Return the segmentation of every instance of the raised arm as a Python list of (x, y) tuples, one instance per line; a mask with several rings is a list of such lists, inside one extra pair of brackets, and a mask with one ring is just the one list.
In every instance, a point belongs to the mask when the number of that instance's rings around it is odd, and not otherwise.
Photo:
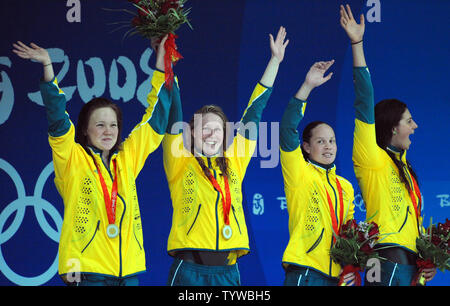
[(48, 124), (49, 125), (48, 130), (49, 135), (53, 137), (58, 137), (67, 133), (71, 125), (68, 114), (66, 112), (66, 98), (64, 92), (59, 88), (53, 69), (51, 60), (47, 50), (33, 43), (28, 46), (19, 41), (13, 44), (14, 49), (12, 51), (20, 57), (24, 59), (33, 60), (43, 65), (43, 78), (40, 83), (40, 88), (47, 114)]
[(280, 125), (280, 138), (281, 160), (283, 175), (286, 187), (289, 187), (291, 184), (298, 185), (298, 181), (301, 175), (301, 169), (306, 164), (301, 152), (299, 135), (297, 129), (299, 124), (304, 116), (307, 100), (312, 90), (330, 80), (333, 73), (329, 73), (326, 77), (325, 72), (333, 65), (334, 60), (324, 62), (317, 62), (312, 65), (307, 74), (303, 83), (295, 95), (290, 101), (283, 115)]
[(65, 170), (75, 144), (75, 130), (66, 111), (66, 98), (64, 93), (59, 87), (55, 77), (51, 61), (48, 52), (32, 42), (29, 47), (20, 41), (12, 45), (15, 49), (11, 50), (20, 57), (24, 59), (33, 60), (43, 65), (43, 78), (40, 83), (40, 90), (46, 110), (48, 125), (49, 142), (52, 149), (53, 161), (55, 169), (55, 182), (58, 189), (61, 194), (64, 187), (63, 180), (63, 174), (67, 173)]
[(271, 57), (260, 80), (253, 91), (248, 104), (239, 123), (238, 132), (232, 144), (226, 151), (226, 156), (230, 158), (233, 157), (242, 179), (245, 174), (246, 169), (255, 150), (259, 126), (263, 111), (271, 94), (273, 85), (277, 75), (280, 63), (283, 61), (286, 48), (290, 40), (285, 41), (286, 35), (286, 31), (284, 27), (280, 27), (275, 40), (271, 34), (269, 34), (269, 40), (271, 53)]
[(342, 4), (340, 7), (340, 21), (341, 25), (346, 32), (350, 40), (352, 46), (353, 64), (354, 67), (367, 67), (366, 63), (363, 48), (363, 38), (365, 30), (365, 22), (363, 13), (360, 16), (360, 25), (356, 22), (353, 16), (350, 6), (347, 4), (345, 8)]
[(289, 40), (285, 40), (287, 33), (285, 27), (280, 27), (275, 41), (272, 35), (273, 34), (269, 34), (271, 54), (271, 57), (263, 75), (260, 81), (260, 83), (266, 87), (272, 87), (274, 83), (275, 79), (277, 75), (280, 63), (283, 61), (286, 47), (289, 43)]
[(355, 21), (349, 5), (340, 7), (340, 24), (347, 34), (350, 40), (352, 46), (353, 64), (353, 73), (355, 96), (354, 109), (355, 107), (355, 124), (353, 154), (353, 160), (355, 167), (370, 168), (378, 168), (383, 166), (382, 161), (380, 157), (381, 151), (376, 142), (374, 106), (374, 93), (370, 74), (365, 59), (363, 47), (363, 39), (365, 28), (364, 15), (360, 15), (360, 25)]
[(283, 151), (292, 151), (298, 148), (300, 144), (297, 128), (304, 115), (304, 111), (306, 106), (307, 100), (312, 90), (328, 81), (332, 77), (333, 73), (330, 73), (326, 76), (324, 76), (326, 72), (333, 64), (334, 60), (324, 62), (315, 62), (308, 72), (303, 83), (295, 95), (289, 103), (284, 113), (280, 126), (280, 146)]
[(275, 41), (271, 33), (269, 37), (271, 56), (262, 77), (252, 93), (250, 100), (241, 120), (242, 126), (239, 130), (239, 133), (247, 139), (256, 140), (258, 127), (264, 109), (271, 94), (273, 85), (277, 75), (280, 63), (283, 61), (286, 48), (290, 40), (286, 40), (286, 30), (284, 27), (280, 27)]
[(124, 142), (123, 147), (126, 154), (133, 157), (135, 174), (136, 177), (144, 165), (149, 154), (158, 148), (166, 132), (169, 118), (170, 108), (172, 103), (171, 98), (173, 90), (168, 90), (164, 85), (165, 81), (164, 64), (164, 57), (165, 53), (164, 44), (167, 38), (167, 34), (158, 45), (151, 45), (156, 48), (156, 69), (153, 73), (151, 84), (151, 90), (147, 97), (148, 106), (140, 123), (138, 123)]

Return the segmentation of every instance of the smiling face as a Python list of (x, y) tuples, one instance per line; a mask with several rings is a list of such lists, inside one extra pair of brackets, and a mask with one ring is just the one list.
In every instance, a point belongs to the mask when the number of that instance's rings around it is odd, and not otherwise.
[(113, 148), (117, 141), (118, 135), (118, 126), (117, 117), (115, 112), (112, 108), (108, 107), (102, 107), (94, 110), (91, 115), (89, 119), (87, 129), (86, 131), (88, 139), (89, 144), (101, 150), (105, 153), (110, 151)]
[(196, 118), (202, 119), (200, 120), (194, 120), (194, 127), (192, 131), (194, 146), (195, 151), (209, 157), (222, 153), (223, 148), (224, 132), (224, 123), (222, 119), (217, 115), (213, 113), (207, 113), (202, 115), (198, 115)]
[(409, 136), (414, 133), (415, 129), (419, 127), (418, 126), (413, 119), (408, 109), (406, 109), (403, 113), (398, 125), (393, 128), (392, 132), (391, 145), (399, 149), (408, 150), (410, 146), (411, 142)]
[(334, 162), (336, 157), (337, 147), (335, 138), (335, 134), (333, 130), (329, 125), (325, 124), (320, 124), (311, 130), (311, 137), (309, 142), (303, 142), (303, 148), (308, 154), (310, 159), (314, 161), (319, 163), (328, 165)]

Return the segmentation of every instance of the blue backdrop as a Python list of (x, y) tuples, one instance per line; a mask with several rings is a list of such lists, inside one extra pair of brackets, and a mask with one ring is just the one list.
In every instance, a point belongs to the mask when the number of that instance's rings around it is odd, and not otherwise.
[[(37, 86), (43, 70), (39, 65), (20, 59), (11, 52), (13, 42), (20, 40), (26, 43), (34, 42), (50, 50), (60, 84), (69, 99), (68, 110), (74, 123), (82, 105), (95, 96), (104, 96), (116, 100), (124, 113), (124, 135), (141, 119), (146, 104), (145, 99), (154, 65), (154, 58), (148, 42), (137, 36), (123, 38), (128, 28), (118, 29), (116, 22), (130, 20), (130, 14), (109, 9), (133, 9), (127, 1), (2, 0), (0, 6), (0, 143), (0, 285), (63, 285), (57, 274), (57, 253), (63, 213), (63, 203), (53, 183), (54, 176), (47, 136), (47, 122)], [(191, 0), (186, 5), (193, 8), (190, 16), (194, 31), (183, 25), (178, 32), (178, 46), (184, 58), (174, 67), (180, 81), (185, 121), (202, 105), (212, 103), (222, 106), (232, 122), (239, 121), (252, 89), (261, 76), (270, 57), (268, 33), (276, 34), (280, 25), (286, 26), (290, 42), (269, 102), (263, 116), (262, 133), (269, 136), (258, 143), (257, 154), (250, 164), (243, 186), (247, 225), (249, 229), (251, 253), (240, 260), (241, 282), (245, 285), (281, 285), (284, 279), (281, 258), (288, 241), (288, 218), (279, 161), (278, 137), (270, 137), (278, 134), (278, 123), (291, 96), (295, 94), (309, 68), (314, 61), (335, 59), (333, 79), (312, 93), (301, 129), (311, 120), (327, 121), (335, 128), (338, 145), (337, 172), (350, 179), (355, 186), (358, 221), (365, 218), (364, 207), (354, 175), (351, 156), (354, 119), (351, 51), (347, 37), (339, 24), (339, 6), (343, 1), (282, 0), (211, 1)], [(396, 1), (348, 0), (355, 15), (362, 13), (366, 15), (365, 49), (374, 84), (376, 101), (393, 96), (406, 102), (418, 125), (408, 157), (418, 173), (424, 200), (425, 226), (432, 215), (434, 221), (444, 221), (450, 210), (450, 164), (447, 158), (450, 148), (447, 138), (450, 133), (449, 60), (450, 1), (400, 0)], [(159, 148), (149, 158), (137, 181), (147, 259), (147, 273), (139, 276), (141, 285), (165, 285), (172, 260), (166, 253), (167, 238), (170, 230), (172, 209), (162, 163), (162, 152)], [(450, 275), (439, 272), (430, 285), (450, 285)]]

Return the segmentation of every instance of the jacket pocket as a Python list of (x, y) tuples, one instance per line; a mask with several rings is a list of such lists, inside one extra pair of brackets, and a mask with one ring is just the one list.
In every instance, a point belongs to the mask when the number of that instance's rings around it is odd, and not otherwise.
[(186, 235), (190, 235), (189, 234), (195, 224), (197, 219), (200, 212), (201, 206), (201, 204), (199, 204), (198, 210), (193, 222), (188, 231)]
[(236, 216), (235, 211), (235, 209), (233, 205), (231, 206), (233, 214), (233, 215), (237, 224), (239, 231), (240, 234), (242, 234), (239, 223)]
[(410, 213), (409, 208), (409, 207), (408, 205), (405, 218), (403, 222), (403, 223), (398, 231), (399, 232), (402, 230), (407, 221), (409, 213)]
[(97, 232), (98, 232), (100, 223), (100, 220), (98, 220), (96, 228), (93, 235), (89, 241), (86, 245), (81, 252), (82, 253), (84, 252), (91, 243), (95, 237)]
[(320, 243), (323, 237), (324, 232), (324, 228), (323, 228), (320, 235), (310, 248), (309, 248), (307, 252), (306, 252), (307, 254), (315, 249)]
[(135, 240), (137, 243), (141, 251), (142, 251), (142, 247), (141, 244), (138, 239), (136, 235), (135, 229), (133, 229), (133, 233), (135, 238)]

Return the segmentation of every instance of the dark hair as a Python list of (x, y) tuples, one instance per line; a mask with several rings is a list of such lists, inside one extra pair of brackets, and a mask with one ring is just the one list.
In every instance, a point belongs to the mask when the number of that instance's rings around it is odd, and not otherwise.
[[(385, 150), (394, 162), (398, 169), (399, 170), (401, 182), (404, 183), (408, 190), (411, 191), (411, 188), (406, 177), (406, 175), (403, 169), (405, 165), (402, 161), (397, 159), (394, 154), (386, 148), (390, 145), (393, 134), (393, 130), (399, 123), (404, 113), (407, 109), (407, 105), (403, 102), (396, 99), (386, 99), (377, 103), (375, 107), (375, 119), (376, 139), (378, 146)], [(413, 177), (418, 181), (417, 176), (408, 160), (406, 162), (406, 166)]]
[(318, 126), (322, 124), (324, 124), (328, 125), (327, 123), (320, 121), (314, 121), (310, 123), (304, 128), (302, 135), (302, 143), (301, 148), (303, 156), (306, 161), (308, 161), (309, 157), (309, 153), (308, 153), (304, 150), (303, 146), (304, 142), (309, 143), (312, 136), (312, 130)]
[(83, 106), (79, 114), (78, 118), (78, 122), (76, 127), (75, 140), (78, 143), (88, 152), (87, 146), (89, 145), (89, 140), (87, 134), (87, 130), (90, 118), (92, 114), (95, 110), (100, 108), (107, 107), (111, 108), (116, 113), (118, 128), (118, 134), (116, 143), (110, 151), (110, 154), (120, 149), (121, 141), (121, 134), (123, 126), (122, 112), (120, 108), (115, 104), (109, 100), (105, 98), (94, 98)]
[[(224, 134), (222, 146), (224, 152), (227, 146), (228, 132), (226, 126), (228, 120), (224, 112), (219, 106), (215, 105), (205, 105), (194, 113), (189, 123), (190, 129), (191, 130), (190, 149), (191, 152), (194, 156), (194, 141), (192, 133), (194, 129), (194, 123), (195, 115), (205, 115), (209, 113), (215, 114), (220, 117), (223, 123), (223, 128)], [(219, 168), (224, 176), (228, 176), (228, 161), (226, 157), (222, 155), (216, 158), (216, 163)], [(210, 173), (207, 166), (206, 166), (201, 158), (197, 157), (196, 158), (206, 176), (208, 177)]]

